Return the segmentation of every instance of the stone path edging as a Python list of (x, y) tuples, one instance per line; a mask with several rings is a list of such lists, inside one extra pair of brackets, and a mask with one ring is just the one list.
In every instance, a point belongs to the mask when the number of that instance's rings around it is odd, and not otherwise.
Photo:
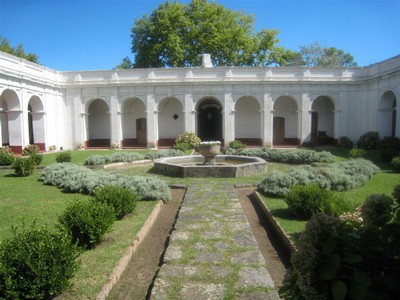
[(278, 221), (273, 217), (267, 205), (266, 204), (262, 199), (260, 195), (257, 191), (254, 191), (254, 195), (260, 208), (262, 209), (264, 214), (266, 217), (268, 222), (272, 227), (274, 231), (284, 247), (288, 250), (288, 252), (292, 254), (297, 251), (297, 248), (292, 241), (289, 236), (288, 236), (280, 225)]
[(108, 277), (107, 281), (103, 286), (100, 292), (96, 295), (96, 300), (105, 300), (109, 294), (114, 285), (115, 285), (126, 268), (130, 260), (150, 230), (159, 214), (164, 201), (159, 200), (149, 216), (136, 236), (132, 241), (129, 246), (124, 255), (120, 260), (110, 276)]

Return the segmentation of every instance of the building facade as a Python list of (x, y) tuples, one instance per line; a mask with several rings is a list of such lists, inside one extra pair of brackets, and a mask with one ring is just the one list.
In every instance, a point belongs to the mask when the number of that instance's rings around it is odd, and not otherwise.
[(178, 135), (187, 131), (194, 132), (204, 140), (221, 140), (225, 145), (234, 140), (240, 140), (247, 144), (264, 146), (297, 145), (307, 141), (315, 143), (333, 143), (340, 137), (345, 136), (355, 141), (367, 131), (378, 131), (381, 137), (400, 136), (400, 113), (396, 108), (400, 93), (400, 55), (368, 67), (336, 68), (284, 67), (212, 67), (207, 61), (200, 68), (174, 68), (64, 72), (50, 69), (4, 53), (0, 52), (0, 144), (10, 146), (14, 152), (20, 153), (27, 144), (35, 144), (45, 151), (52, 145), (57, 148), (72, 149), (80, 147), (109, 147), (112, 143), (123, 148), (138, 147), (154, 148), (171, 145)]

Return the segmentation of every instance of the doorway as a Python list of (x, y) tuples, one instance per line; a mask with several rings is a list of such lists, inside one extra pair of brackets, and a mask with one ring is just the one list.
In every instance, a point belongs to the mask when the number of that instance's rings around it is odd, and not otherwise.
[(220, 104), (216, 100), (208, 99), (201, 102), (198, 107), (198, 135), (202, 141), (223, 141), (222, 130), (222, 109)]

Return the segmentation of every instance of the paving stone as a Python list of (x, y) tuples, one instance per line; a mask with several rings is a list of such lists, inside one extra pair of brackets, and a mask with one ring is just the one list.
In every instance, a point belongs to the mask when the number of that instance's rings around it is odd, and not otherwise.
[(222, 263), (224, 259), (224, 254), (222, 253), (217, 253), (205, 252), (201, 252), (203, 253), (199, 253), (196, 257), (195, 262), (200, 263)]
[(153, 300), (169, 300), (168, 294), (170, 290), (170, 284), (166, 279), (158, 278), (157, 278), (154, 283), (154, 285), (152, 289), (151, 298)]
[(213, 284), (193, 283), (187, 283), (183, 285), (180, 295), (180, 298), (183, 299), (209, 300), (215, 300), (224, 299), (225, 292), (226, 288), (221, 284)]
[(256, 247), (257, 249), (257, 242), (253, 235), (251, 231), (243, 231), (239, 233), (235, 233), (233, 238), (238, 245), (242, 247)]
[(238, 300), (278, 300), (280, 299), (279, 294), (275, 291), (271, 291), (269, 292), (252, 292), (237, 296), (233, 299)]
[(181, 277), (188, 277), (193, 276), (199, 273), (200, 272), (200, 268), (196, 266), (175, 265), (166, 264), (162, 266), (158, 275), (160, 277), (166, 277), (171, 276), (176, 277), (180, 276)]
[(180, 247), (175, 245), (172, 245), (170, 244), (165, 253), (163, 261), (165, 263), (180, 259), (183, 255), (183, 253)]
[(224, 267), (218, 266), (212, 266), (210, 270), (213, 276), (217, 278), (222, 278), (222, 279), (227, 277), (232, 271), (229, 269)]
[(222, 250), (226, 250), (230, 248), (231, 247), (227, 244), (223, 242), (219, 241), (215, 243), (214, 246), (216, 248)]
[(245, 267), (240, 270), (239, 275), (240, 279), (239, 280), (236, 284), (236, 288), (260, 287), (269, 287), (273, 289), (274, 285), (273, 281), (265, 267), (255, 268)]
[(231, 258), (231, 262), (235, 264), (241, 264), (245, 265), (252, 264), (261, 264), (261, 265), (265, 264), (264, 258), (263, 257), (259, 250), (257, 249), (258, 250), (254, 250), (243, 252), (233, 254)]
[(171, 241), (180, 240), (189, 240), (191, 237), (191, 233), (186, 231), (175, 231), (177, 230), (173, 231), (171, 237)]

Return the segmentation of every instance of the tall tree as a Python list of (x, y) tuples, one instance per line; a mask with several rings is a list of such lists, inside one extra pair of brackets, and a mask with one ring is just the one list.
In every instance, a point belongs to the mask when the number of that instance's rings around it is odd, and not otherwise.
[(254, 16), (230, 10), (219, 4), (205, 0), (193, 0), (186, 5), (178, 2), (168, 0), (160, 5), (150, 14), (136, 20), (131, 32), (132, 42), (132, 52), (135, 56), (134, 67), (188, 67), (201, 65), (201, 54), (206, 53), (211, 54), (213, 64), (217, 66), (226, 66), (230, 65), (239, 66), (247, 65), (252, 66), (262, 66), (274, 64), (286, 65), (286, 57), (291, 55), (286, 50), (275, 45), (279, 42), (277, 38), (278, 31), (265, 29), (258, 33), (254, 33)]
[(12, 47), (9, 42), (6, 38), (3, 38), (0, 34), (0, 51), (23, 58), (27, 60), (35, 63), (39, 63), (38, 61), (38, 57), (37, 55), (32, 53), (28, 53), (26, 54), (22, 44), (20, 44), (16, 47)]
[(304, 46), (300, 46), (299, 56), (295, 56), (289, 59), (288, 65), (312, 66), (331, 67), (345, 67), (358, 66), (354, 59), (352, 55), (334, 47), (322, 47), (319, 42), (315, 42)]

